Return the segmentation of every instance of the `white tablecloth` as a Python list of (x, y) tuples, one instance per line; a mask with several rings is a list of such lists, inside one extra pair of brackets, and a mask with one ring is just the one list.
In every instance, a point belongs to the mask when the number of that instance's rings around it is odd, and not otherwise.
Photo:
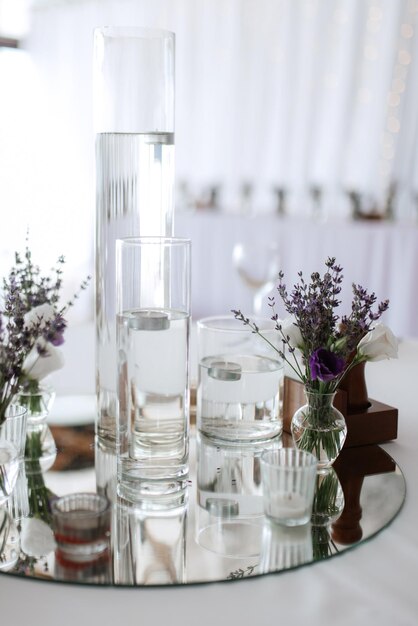
[[(390, 299), (390, 307), (383, 319), (399, 337), (418, 337), (418, 228), (416, 224), (337, 221), (321, 222), (299, 218), (281, 219), (273, 215), (260, 215), (255, 218), (204, 212), (197, 214), (176, 214), (175, 232), (179, 236), (192, 238), (192, 301), (194, 318), (225, 313), (233, 309), (240, 309), (251, 314), (251, 294), (242, 282), (232, 264), (232, 252), (234, 244), (239, 242), (278, 243), (281, 259), (280, 266), (285, 273), (286, 282), (289, 287), (297, 281), (297, 271), (302, 270), (308, 278), (313, 271), (323, 272), (326, 257), (335, 256), (344, 269), (344, 279), (342, 295), (342, 310), (349, 312), (351, 301), (351, 283), (355, 282), (376, 293), (378, 300)], [(266, 297), (264, 313), (269, 314)]]
[(418, 571), (418, 491), (415, 486), (418, 469), (418, 425), (415, 387), (418, 371), (418, 341), (401, 343), (399, 360), (387, 361), (367, 365), (367, 379), (370, 396), (399, 407), (399, 435), (397, 440), (384, 446), (397, 462), (405, 474), (408, 488), (406, 504), (391, 525), (374, 538), (337, 557), (293, 571), (235, 582), (172, 588), (134, 589), (100, 588), (48, 583), (21, 579), (0, 574), (0, 607), (1, 623), (6, 625), (73, 626), (77, 624), (145, 624), (169, 626), (228, 624), (270, 626), (275, 623), (310, 626), (363, 626), (416, 626), (418, 619), (417, 575)]

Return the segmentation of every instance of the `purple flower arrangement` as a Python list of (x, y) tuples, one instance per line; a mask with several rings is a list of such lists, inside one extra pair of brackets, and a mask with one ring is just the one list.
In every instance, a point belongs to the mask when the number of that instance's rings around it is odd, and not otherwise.
[[(356, 364), (368, 360), (378, 360), (397, 356), (397, 342), (389, 328), (377, 323), (390, 304), (387, 299), (376, 306), (377, 297), (359, 285), (352, 285), (353, 295), (350, 314), (339, 316), (336, 311), (341, 303), (339, 299), (343, 277), (341, 268), (333, 257), (326, 260), (326, 270), (322, 277), (318, 272), (312, 273), (310, 283), (305, 280), (302, 272), (298, 272), (299, 280), (289, 293), (284, 282), (284, 273), (280, 272), (277, 290), (289, 316), (281, 321), (275, 311), (275, 297), (269, 298), (269, 304), (273, 312), (272, 319), (279, 334), (281, 346), (277, 351), (304, 384), (308, 392), (326, 393), (334, 393), (345, 374)], [(256, 323), (244, 316), (240, 310), (232, 310), (234, 316), (262, 337)]]
[[(60, 292), (62, 285), (62, 267), (65, 261), (63, 257), (59, 257), (52, 276), (43, 276), (39, 267), (33, 263), (31, 252), (27, 243), (23, 259), (19, 253), (15, 253), (15, 265), (9, 273), (8, 277), (3, 279), (3, 308), (0, 312), (0, 425), (4, 420), (7, 407), (11, 404), (20, 388), (33, 386), (38, 387), (39, 380), (52, 371), (62, 366), (63, 360), (58, 348), (64, 341), (64, 333), (66, 328), (65, 313), (77, 297), (78, 293), (63, 307), (59, 306)], [(88, 284), (90, 277), (81, 283), (80, 290), (84, 290)]]

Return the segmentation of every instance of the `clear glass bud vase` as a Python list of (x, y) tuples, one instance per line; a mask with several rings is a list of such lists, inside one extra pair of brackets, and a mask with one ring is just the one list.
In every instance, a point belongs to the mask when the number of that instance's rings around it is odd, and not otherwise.
[(329, 468), (338, 456), (344, 444), (347, 433), (347, 426), (343, 414), (332, 405), (336, 393), (323, 394), (305, 390), (307, 404), (299, 408), (294, 415), (291, 422), (291, 430), (294, 443), (296, 447), (310, 452), (317, 457), (319, 471)]
[(55, 398), (55, 392), (52, 387), (45, 385), (39, 385), (35, 387), (21, 390), (18, 395), (18, 402), (27, 409), (26, 445), (25, 446), (25, 466), (27, 475), (46, 471), (51, 468), (55, 461), (57, 452), (54, 438), (46, 421)]
[(344, 508), (345, 502), (342, 486), (334, 469), (331, 467), (317, 474), (316, 480), (314, 500), (312, 510), (311, 524), (314, 526), (327, 526), (335, 522), (340, 516)]

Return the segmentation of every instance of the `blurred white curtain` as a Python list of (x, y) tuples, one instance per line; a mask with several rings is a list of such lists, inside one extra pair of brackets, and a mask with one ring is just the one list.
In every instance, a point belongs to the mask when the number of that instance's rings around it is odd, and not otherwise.
[(80, 279), (82, 268), (92, 264), (94, 210), (94, 144), (91, 101), (93, 28), (105, 25), (133, 25), (166, 28), (177, 32), (176, 157), (177, 180), (185, 180), (193, 187), (222, 183), (225, 208), (235, 207), (239, 186), (246, 180), (256, 187), (255, 205), (260, 212), (272, 205), (272, 186), (284, 186), (292, 191), (290, 210), (296, 214), (306, 212), (306, 190), (313, 185), (324, 188), (328, 214), (341, 215), (349, 210), (341, 190), (347, 188), (374, 195), (381, 203), (392, 180), (397, 180), (403, 192), (399, 206), (400, 215), (409, 214), (413, 194), (418, 192), (418, 73), (417, 0), (88, 0), (60, 1), (34, 0), (32, 26), (21, 65), (7, 77), (5, 55), (0, 53), (3, 90), (0, 102), (0, 202), (3, 225), (6, 213), (9, 227), (0, 231), (2, 251), (23, 240), (27, 224), (38, 238), (43, 233), (42, 253), (65, 253)]

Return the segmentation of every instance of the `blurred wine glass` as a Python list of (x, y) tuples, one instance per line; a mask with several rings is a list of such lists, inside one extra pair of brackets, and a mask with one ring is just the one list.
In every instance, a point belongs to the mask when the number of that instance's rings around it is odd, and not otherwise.
[(253, 299), (253, 315), (260, 315), (262, 310), (263, 299), (271, 290), (274, 286), (276, 282), (280, 268), (280, 260), (278, 247), (275, 243), (265, 244), (251, 242), (247, 243), (235, 243), (232, 257), (234, 266), (243, 282), (252, 293)]

